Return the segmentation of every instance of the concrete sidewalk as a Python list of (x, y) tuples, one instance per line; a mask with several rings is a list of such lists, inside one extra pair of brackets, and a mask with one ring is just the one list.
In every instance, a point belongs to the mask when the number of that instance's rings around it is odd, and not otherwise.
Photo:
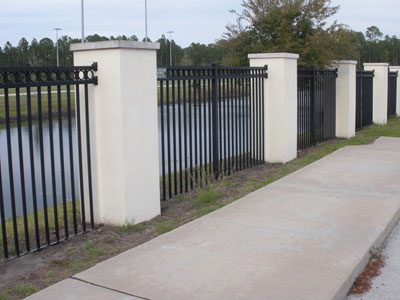
[(343, 148), (324, 158), (217, 211), (194, 221), (102, 263), (86, 271), (30, 297), (30, 299), (174, 299), (322, 299), (344, 299), (356, 276), (361, 272), (368, 260), (370, 248), (379, 246), (399, 219), (400, 213), (400, 139), (390, 138), (380, 138), (375, 144)]

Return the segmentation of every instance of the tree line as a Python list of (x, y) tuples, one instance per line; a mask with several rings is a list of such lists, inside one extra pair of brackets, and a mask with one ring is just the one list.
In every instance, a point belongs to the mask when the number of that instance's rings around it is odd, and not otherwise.
[[(49, 38), (44, 38), (39, 41), (35, 38), (29, 43), (26, 38), (21, 38), (18, 45), (14, 46), (8, 41), (2, 49), (0, 46), (0, 67), (14, 67), (37, 66), (56, 66), (56, 43)], [(222, 53), (220, 48), (215, 44), (211, 44), (207, 45), (198, 43), (193, 43), (184, 49), (173, 40), (169, 40), (164, 35), (156, 41), (160, 43), (160, 48), (157, 53), (157, 58), (158, 66), (165, 66), (170, 65), (170, 46), (172, 49), (172, 65), (184, 65), (195, 66), (206, 65), (215, 62), (222, 63)], [(72, 43), (81, 43), (80, 39), (74, 38), (64, 35), (58, 41), (60, 66), (73, 66), (73, 55), (69, 48)], [(138, 41), (137, 35), (128, 36), (107, 37), (96, 34), (86, 37), (85, 42), (91, 42), (113, 40), (127, 40)]]
[[(237, 17), (236, 23), (227, 25), (225, 34), (214, 43), (208, 44), (193, 43), (184, 49), (173, 40), (169, 40), (163, 35), (156, 41), (160, 43), (160, 48), (157, 53), (157, 66), (177, 65), (196, 66), (209, 65), (214, 62), (219, 64), (237, 66), (248, 65), (247, 53), (275, 52), (300, 53), (299, 66), (306, 67), (327, 67), (334, 59), (347, 59), (356, 60), (361, 64), (365, 62), (387, 62), (393, 65), (400, 65), (400, 40), (395, 36), (384, 35), (377, 26), (368, 27), (365, 33), (351, 30), (348, 26), (334, 22), (328, 25), (328, 20), (337, 13), (339, 6), (331, 6), (331, 0), (242, 0), (242, 12), (232, 11)], [(34, 38), (30, 43), (23, 37), (15, 47), (8, 41), (0, 51), (0, 67), (15, 66), (51, 66), (56, 64), (56, 44), (49, 38), (44, 38), (39, 41)], [(60, 63), (61, 67), (73, 65), (73, 56), (69, 49), (71, 43), (79, 43), (81, 40), (64, 35), (58, 40)], [(111, 40), (128, 40), (139, 41), (136, 35), (129, 36), (106, 37), (95, 34), (86, 37), (87, 42)], [(172, 49), (172, 61), (170, 61), (170, 49)]]

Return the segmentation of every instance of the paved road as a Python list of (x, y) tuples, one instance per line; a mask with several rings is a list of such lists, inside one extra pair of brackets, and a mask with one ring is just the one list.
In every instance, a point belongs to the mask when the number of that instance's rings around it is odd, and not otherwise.
[(194, 299), (279, 299), (313, 300), (344, 299), (354, 280), (367, 264), (370, 248), (380, 246), (399, 218), (400, 214), (400, 139), (390, 138), (381, 138), (375, 144), (343, 148), (328, 156), (215, 212), (194, 221), (113, 258), (35, 295), (29, 299), (161, 299), (165, 300)]
[[(397, 224), (393, 231), (389, 236), (386, 242), (385, 242), (381, 253), (384, 257), (385, 265), (382, 269), (382, 274), (373, 280), (371, 286), (372, 287), (370, 292), (360, 295), (353, 295), (347, 298), (350, 300), (400, 300), (400, 224)], [(400, 194), (399, 196), (399, 202), (400, 200)]]

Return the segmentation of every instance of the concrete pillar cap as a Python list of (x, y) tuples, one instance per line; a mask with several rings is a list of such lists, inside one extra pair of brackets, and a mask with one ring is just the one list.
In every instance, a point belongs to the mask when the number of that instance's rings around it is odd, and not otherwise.
[(299, 54), (287, 53), (262, 53), (258, 54), (249, 54), (248, 57), (250, 59), (274, 59), (278, 58), (295, 59), (299, 59)]
[(73, 52), (82, 51), (98, 50), (113, 49), (129, 49), (152, 50), (156, 50), (160, 49), (160, 43), (146, 42), (131, 41), (123, 40), (111, 40), (109, 41), (105, 41), (93, 42), (83, 43), (71, 44), (69, 49)]
[(387, 67), (390, 65), (387, 63), (365, 63), (362, 65), (367, 66), (378, 66)]
[(337, 60), (332, 62), (337, 65), (347, 65), (345, 64), (353, 65), (357, 65), (357, 61), (349, 60)]

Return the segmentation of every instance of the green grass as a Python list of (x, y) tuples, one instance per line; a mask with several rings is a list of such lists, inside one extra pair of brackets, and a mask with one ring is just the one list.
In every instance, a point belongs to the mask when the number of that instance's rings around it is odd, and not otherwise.
[(160, 234), (163, 234), (173, 230), (179, 226), (179, 223), (175, 220), (163, 220), (156, 224), (155, 227), (155, 231)]
[(197, 208), (196, 215), (197, 217), (201, 217), (210, 213), (224, 206), (223, 204), (217, 204), (219, 205), (206, 206), (202, 207), (198, 209)]
[(53, 260), (51, 263), (52, 266), (55, 267), (66, 267), (68, 266), (68, 262), (61, 260)]
[(57, 271), (53, 269), (53, 270), (48, 271), (45, 275), (45, 280), (49, 283), (51, 283), (57, 275)]
[(80, 261), (76, 261), (72, 264), (71, 264), (70, 268), (73, 273), (77, 273), (86, 269), (87, 267), (87, 263)]
[(221, 183), (224, 187), (234, 187), (236, 184), (232, 181), (226, 178), (225, 177)]
[(209, 186), (204, 189), (199, 190), (197, 195), (197, 199), (195, 203), (198, 207), (203, 207), (201, 206), (212, 204), (223, 197), (224, 197), (224, 193), (217, 187), (211, 186)]
[(39, 291), (37, 288), (29, 284), (23, 283), (21, 283), (16, 285), (12, 288), (4, 291), (0, 294), (0, 300), (19, 299), (27, 297)]
[(141, 224), (134, 224), (133, 220), (132, 222), (130, 222), (126, 221), (124, 225), (118, 228), (117, 231), (121, 233), (130, 232), (139, 232), (144, 230), (146, 228)]
[[(13, 220), (9, 219), (5, 221), (6, 229), (6, 233), (9, 249), (9, 255), (15, 255), (14, 242)], [(28, 227), (28, 231), (30, 239), (30, 244), (34, 246), (35, 238), (35, 221), (34, 212), (27, 214)], [(24, 220), (23, 216), (21, 216), (16, 218), (16, 220), (18, 231), (18, 235), (20, 247), (24, 247), (25, 243), (25, 233)], [(57, 205), (57, 217), (59, 230), (61, 235), (63, 234), (65, 226), (64, 225), (64, 216), (63, 203)], [(38, 210), (38, 216), (39, 232), (43, 238), (45, 231), (45, 217), (44, 210)], [(55, 222), (54, 207), (48, 207), (48, 217), (50, 236), (55, 229)], [(73, 227), (72, 217), (73, 215), (73, 205), (72, 201), (67, 202), (67, 212), (69, 232)], [(79, 220), (80, 216), (80, 201), (76, 201), (76, 212), (78, 225), (80, 222)], [(0, 228), (0, 254), (2, 257), (3, 246), (3, 242), (2, 237), (3, 233)]]
[(94, 259), (96, 259), (105, 253), (95, 244), (89, 241), (86, 241), (86, 246), (85, 244), (86, 252), (88, 257), (93, 260)]

